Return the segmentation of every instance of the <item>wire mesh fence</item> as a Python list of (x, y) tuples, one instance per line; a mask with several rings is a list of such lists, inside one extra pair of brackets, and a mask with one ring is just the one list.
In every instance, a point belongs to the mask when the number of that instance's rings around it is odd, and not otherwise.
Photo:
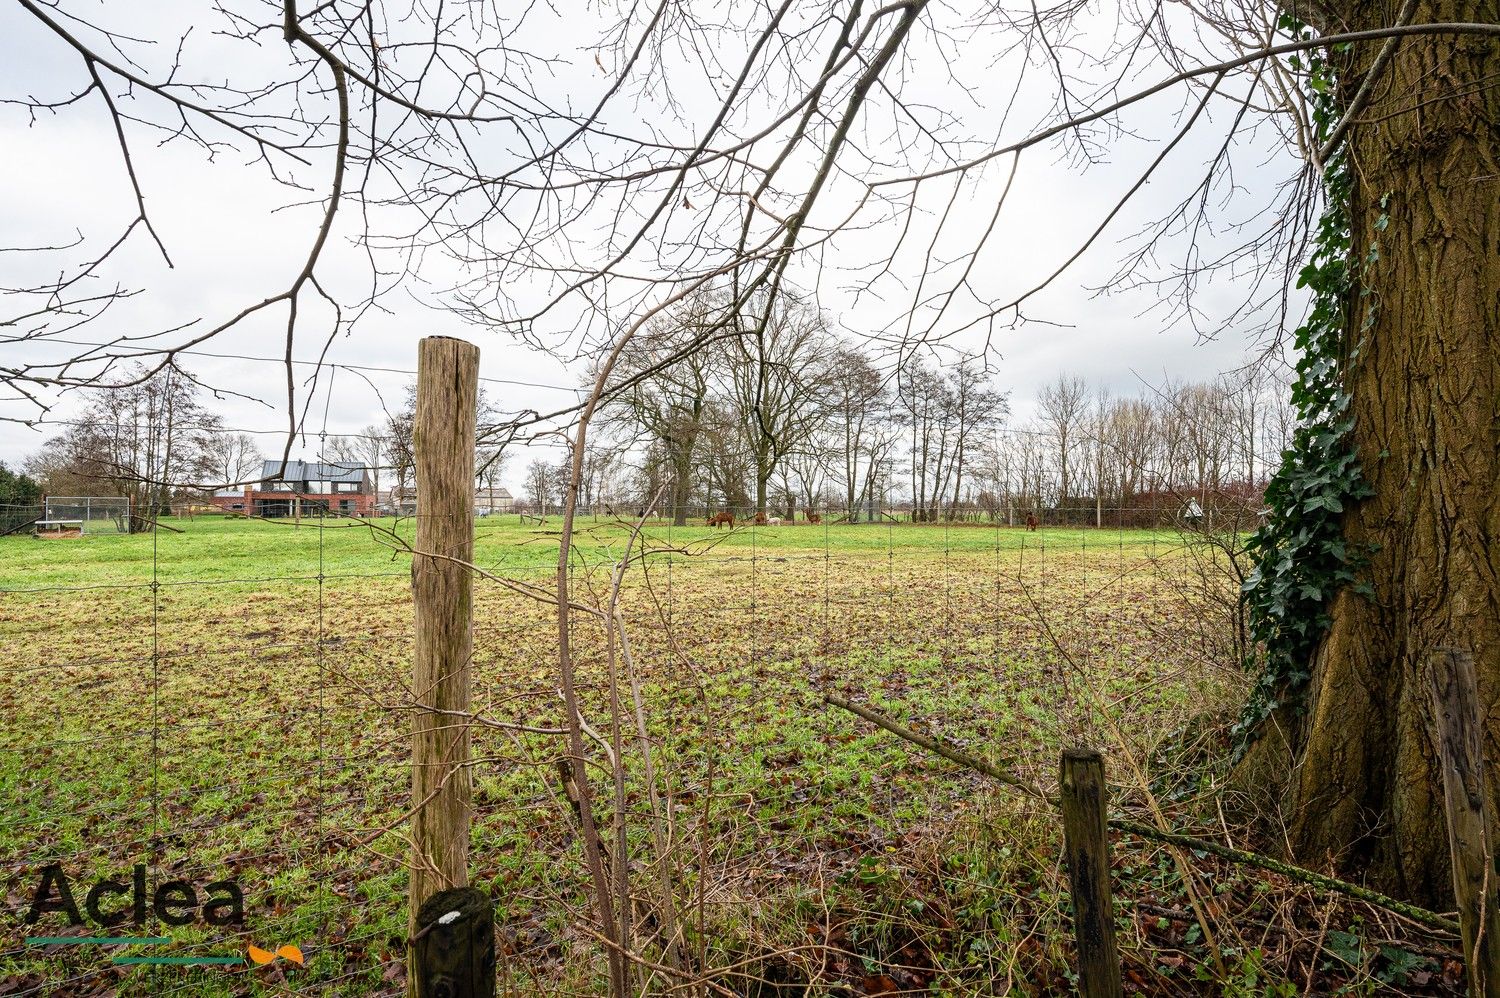
[[(402, 994), (410, 795), (411, 611), (409, 547), (416, 517), (358, 521), (319, 510), (295, 523), (201, 515), (168, 531), (101, 536), (65, 549), (8, 537), (0, 569), (0, 654), (4, 658), (0, 862), (5, 875), (0, 977), (12, 995), (315, 993)], [(1060, 744), (1126, 738), (1134, 751), (1190, 716), (1213, 686), (1238, 682), (1219, 628), (1208, 620), (1225, 588), (1174, 529), (1009, 526), (1007, 518), (914, 525), (891, 515), (863, 524), (822, 508), (710, 527), (711, 509), (627, 519), (638, 510), (599, 510), (579, 520), (570, 571), (575, 601), (603, 606), (633, 529), (641, 530), (619, 597), (645, 738), (653, 748), (665, 805), (643, 784), (626, 787), (627, 849), (644, 851), (651, 812), (670, 816), (669, 839), (684, 849), (680, 889), (700, 901), (700, 968), (762, 948), (792, 953), (802, 973), (857, 975), (834, 965), (863, 944), (829, 936), (820, 949), (787, 938), (799, 904), (869, 870), (872, 859), (939, 841), (986, 798), (970, 775), (947, 772), (822, 706), (825, 691), (867, 701), (1044, 780)], [(562, 755), (554, 609), (544, 598), (557, 558), (557, 517), (498, 513), (476, 521), (472, 879), (496, 898), (503, 993), (596, 993), (600, 946), (586, 931), (588, 890), (569, 793), (555, 766)], [(597, 750), (607, 754), (616, 648), (606, 627), (587, 617), (576, 630), (582, 714), (599, 727)], [(934, 974), (930, 957), (880, 957), (899, 981)], [(726, 974), (774, 977), (761, 963)]]
[(61, 496), (46, 496), (42, 505), (44, 521), (51, 524), (77, 524), (80, 534), (107, 531), (121, 533), (129, 531), (132, 512), (131, 500), (125, 497)]
[(0, 536), (6, 536), (15, 533), (33, 531), (36, 521), (44, 517), (45, 507), (40, 503), (0, 503)]

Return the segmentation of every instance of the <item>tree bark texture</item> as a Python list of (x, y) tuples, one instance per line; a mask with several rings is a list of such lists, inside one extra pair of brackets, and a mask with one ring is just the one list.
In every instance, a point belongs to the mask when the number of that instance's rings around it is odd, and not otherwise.
[[(1361, 871), (1390, 893), (1446, 908), (1452, 896), (1441, 779), (1425, 680), (1425, 659), (1439, 645), (1470, 649), (1475, 657), (1486, 755), (1500, 760), (1500, 431), (1500, 72), (1500, 45), (1488, 37), (1432, 36), (1405, 39), (1350, 134), (1353, 255), (1358, 261), (1377, 250), (1363, 277), (1369, 299), (1348, 302), (1347, 371), (1357, 453), (1375, 494), (1348, 509), (1344, 530), (1351, 547), (1374, 545), (1365, 575), (1374, 591), (1373, 599), (1347, 590), (1331, 605), (1332, 624), (1313, 663), (1306, 713), (1285, 729), (1285, 813), (1293, 851), (1304, 864)], [(1422, 3), (1414, 22), (1497, 21), (1497, 2)], [(1346, 31), (1388, 25), (1397, 4), (1335, 3)], [(1351, 94), (1380, 43), (1357, 47), (1343, 84)], [(1360, 333), (1368, 300), (1379, 306), (1373, 327)], [(1485, 786), (1493, 814), (1498, 780), (1491, 768)]]

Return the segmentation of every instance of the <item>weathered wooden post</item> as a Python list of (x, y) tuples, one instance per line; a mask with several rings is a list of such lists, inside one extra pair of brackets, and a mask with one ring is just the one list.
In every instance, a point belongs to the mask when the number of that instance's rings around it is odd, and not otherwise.
[(1430, 657), (1432, 706), (1438, 737), (1454, 888), (1466, 961), (1470, 996), (1500, 998), (1500, 877), (1494, 865), (1493, 833), (1485, 794), (1483, 736), (1474, 662), (1469, 651), (1440, 647)]
[(1061, 756), (1061, 796), (1065, 841), (1065, 856), (1068, 868), (1078, 954), (1079, 991), (1086, 998), (1120, 998), (1123, 994), (1121, 965), (1115, 934), (1106, 821), (1107, 791), (1102, 757), (1096, 750), (1067, 748)]
[[(472, 625), (473, 497), (478, 358), (477, 346), (448, 337), (430, 337), (420, 340), (413, 441), (417, 504), (417, 521), (412, 569), (415, 639), (412, 692), (417, 705), (413, 713), (411, 855), (408, 937), (417, 942), (418, 918), (425, 902), (440, 891), (466, 887), (471, 814), (470, 739), (465, 714), (470, 710)], [(415, 944), (409, 965), (416, 979)]]
[(496, 953), (491, 900), (483, 891), (466, 887), (440, 891), (428, 898), (418, 910), (412, 939), (411, 988), (415, 998), (494, 998)]

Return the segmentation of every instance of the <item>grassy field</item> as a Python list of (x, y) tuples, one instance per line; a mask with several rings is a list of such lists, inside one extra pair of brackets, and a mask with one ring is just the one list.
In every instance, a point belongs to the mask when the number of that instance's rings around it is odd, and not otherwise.
[[(982, 526), (799, 526), (725, 532), (651, 524), (645, 544), (656, 552), (629, 575), (624, 609), (684, 853), (683, 888), (700, 901), (693, 945), (733, 991), (746, 994), (1051, 993), (1068, 987), (1067, 937), (1054, 817), (821, 701), (834, 690), (1051, 784), (1060, 746), (1089, 742), (1134, 765), (1164, 758), (1204, 717), (1221, 718), (1244, 681), (1224, 660), (1176, 536), (1137, 531), (1026, 531)], [(4, 869), (0, 994), (401, 994), (404, 914), (402, 815), (409, 791), (404, 680), (410, 673), (409, 559), (393, 536), (410, 537), (412, 525), (285, 524), (198, 518), (152, 536), (99, 535), (68, 541), (0, 538), (0, 801), (0, 869)], [(497, 729), (475, 733), (473, 878), (496, 898), (503, 993), (599, 993), (602, 962), (573, 915), (587, 903), (574, 820), (555, 777), (558, 738)], [(123, 927), (174, 939), (167, 947), (26, 946), (26, 935), (96, 933), (55, 913), (22, 925), (43, 865), (60, 860), (79, 898), (102, 878), (129, 882), (133, 864), (146, 863), (150, 882), (235, 880), (246, 893), (241, 926)], [(1158, 993), (1195, 993), (1201, 978), (1263, 979), (1252, 945), (1209, 950), (1189, 919), (1181, 867), (1137, 843), (1116, 870), (1126, 892), (1154, 900), (1122, 914), (1133, 974)], [(552, 615), (547, 606), (482, 578), (476, 585), (475, 699), (492, 719), (542, 728), (561, 724)], [(482, 519), (475, 562), (494, 576), (543, 581), (557, 560), (556, 526)], [(306, 966), (115, 967), (110, 958), (145, 953), (233, 956), (290, 943), (302, 948)], [(627, 535), (618, 524), (584, 523), (572, 572), (578, 594), (599, 593)], [(588, 623), (578, 633), (587, 714), (603, 724), (604, 641)], [(1155, 804), (1189, 817), (1194, 786), (1157, 781)], [(1249, 892), (1256, 886), (1221, 874), (1209, 892)]]

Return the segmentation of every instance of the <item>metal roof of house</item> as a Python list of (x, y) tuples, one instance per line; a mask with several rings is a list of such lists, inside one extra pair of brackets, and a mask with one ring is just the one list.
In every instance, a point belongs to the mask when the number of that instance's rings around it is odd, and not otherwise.
[(325, 463), (314, 463), (287, 460), (284, 469), (281, 460), (264, 460), (262, 472), (262, 478), (298, 482), (324, 481), (328, 482), (363, 483), (366, 468), (356, 463), (341, 462)]

